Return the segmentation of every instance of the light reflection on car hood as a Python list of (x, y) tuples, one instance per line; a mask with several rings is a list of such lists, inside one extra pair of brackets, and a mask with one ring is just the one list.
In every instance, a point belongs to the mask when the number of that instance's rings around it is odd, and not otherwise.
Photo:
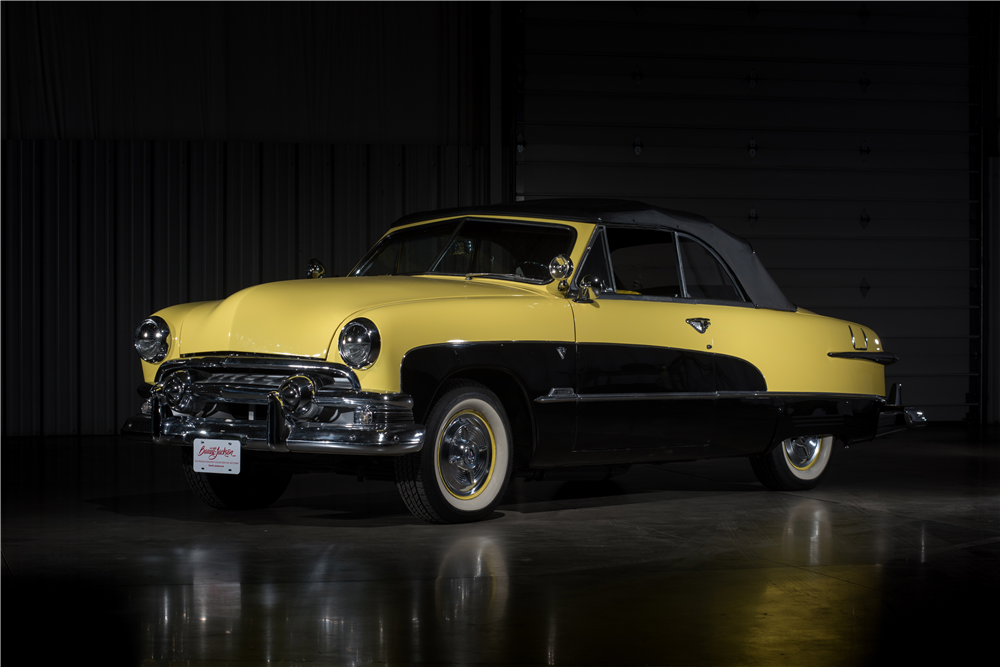
[(368, 308), (418, 300), (520, 296), (537, 293), (540, 288), (513, 282), (504, 283), (479, 279), (470, 280), (420, 276), (380, 276), (372, 277), (284, 281), (259, 285), (242, 290), (223, 300), (200, 304), (188, 313), (181, 326), (179, 350), (181, 354), (228, 351), (317, 357), (326, 358), (344, 319)]

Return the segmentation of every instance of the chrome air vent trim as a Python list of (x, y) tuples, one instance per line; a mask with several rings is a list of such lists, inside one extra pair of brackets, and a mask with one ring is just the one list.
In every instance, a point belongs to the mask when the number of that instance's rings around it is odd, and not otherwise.
[(208, 357), (234, 357), (282, 359), (318, 361), (323, 361), (317, 357), (296, 355), (278, 355), (266, 353), (241, 352), (221, 351), (207, 351), (205, 352), (186, 353), (180, 355), (181, 359)]

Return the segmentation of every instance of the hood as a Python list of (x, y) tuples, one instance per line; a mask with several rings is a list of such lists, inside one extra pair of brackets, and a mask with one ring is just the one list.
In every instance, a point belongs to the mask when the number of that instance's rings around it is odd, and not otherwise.
[(425, 277), (395, 276), (379, 276), (285, 281), (265, 284), (244, 289), (221, 301), (207, 302), (194, 307), (185, 317), (180, 329), (179, 350), (181, 355), (220, 352), (241, 352), (326, 358), (331, 344), (345, 319), (362, 310), (387, 304), (433, 299), (457, 299), (527, 295), (529, 291), (519, 285)]

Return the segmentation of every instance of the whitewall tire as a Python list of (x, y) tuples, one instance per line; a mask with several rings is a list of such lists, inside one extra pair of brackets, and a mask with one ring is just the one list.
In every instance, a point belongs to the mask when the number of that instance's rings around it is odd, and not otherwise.
[(834, 439), (832, 435), (818, 435), (786, 439), (767, 453), (750, 457), (752, 468), (759, 481), (766, 487), (773, 490), (790, 491), (811, 489), (818, 485), (827, 469), (833, 449)]
[(427, 421), (425, 441), (421, 452), (396, 459), (396, 479), (397, 487), (406, 505), (418, 517), (432, 523), (458, 523), (478, 520), (490, 515), (501, 501), (511, 475), (512, 461), (511, 429), (503, 405), (494, 393), (481, 384), (465, 380), (457, 380), (448, 384), (431, 410)]

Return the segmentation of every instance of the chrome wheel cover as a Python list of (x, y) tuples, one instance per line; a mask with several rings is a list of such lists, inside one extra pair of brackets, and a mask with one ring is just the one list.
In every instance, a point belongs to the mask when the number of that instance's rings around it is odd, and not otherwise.
[(782, 444), (784, 448), (786, 459), (792, 467), (798, 470), (807, 470), (815, 464), (822, 448), (823, 437), (815, 436), (805, 436), (801, 437), (786, 439)]
[(473, 410), (466, 410), (453, 415), (443, 431), (438, 450), (438, 464), (442, 480), (450, 493), (460, 499), (470, 499), (476, 497), (484, 488), (492, 475), (496, 456), (496, 447), (492, 430), (483, 416)]

